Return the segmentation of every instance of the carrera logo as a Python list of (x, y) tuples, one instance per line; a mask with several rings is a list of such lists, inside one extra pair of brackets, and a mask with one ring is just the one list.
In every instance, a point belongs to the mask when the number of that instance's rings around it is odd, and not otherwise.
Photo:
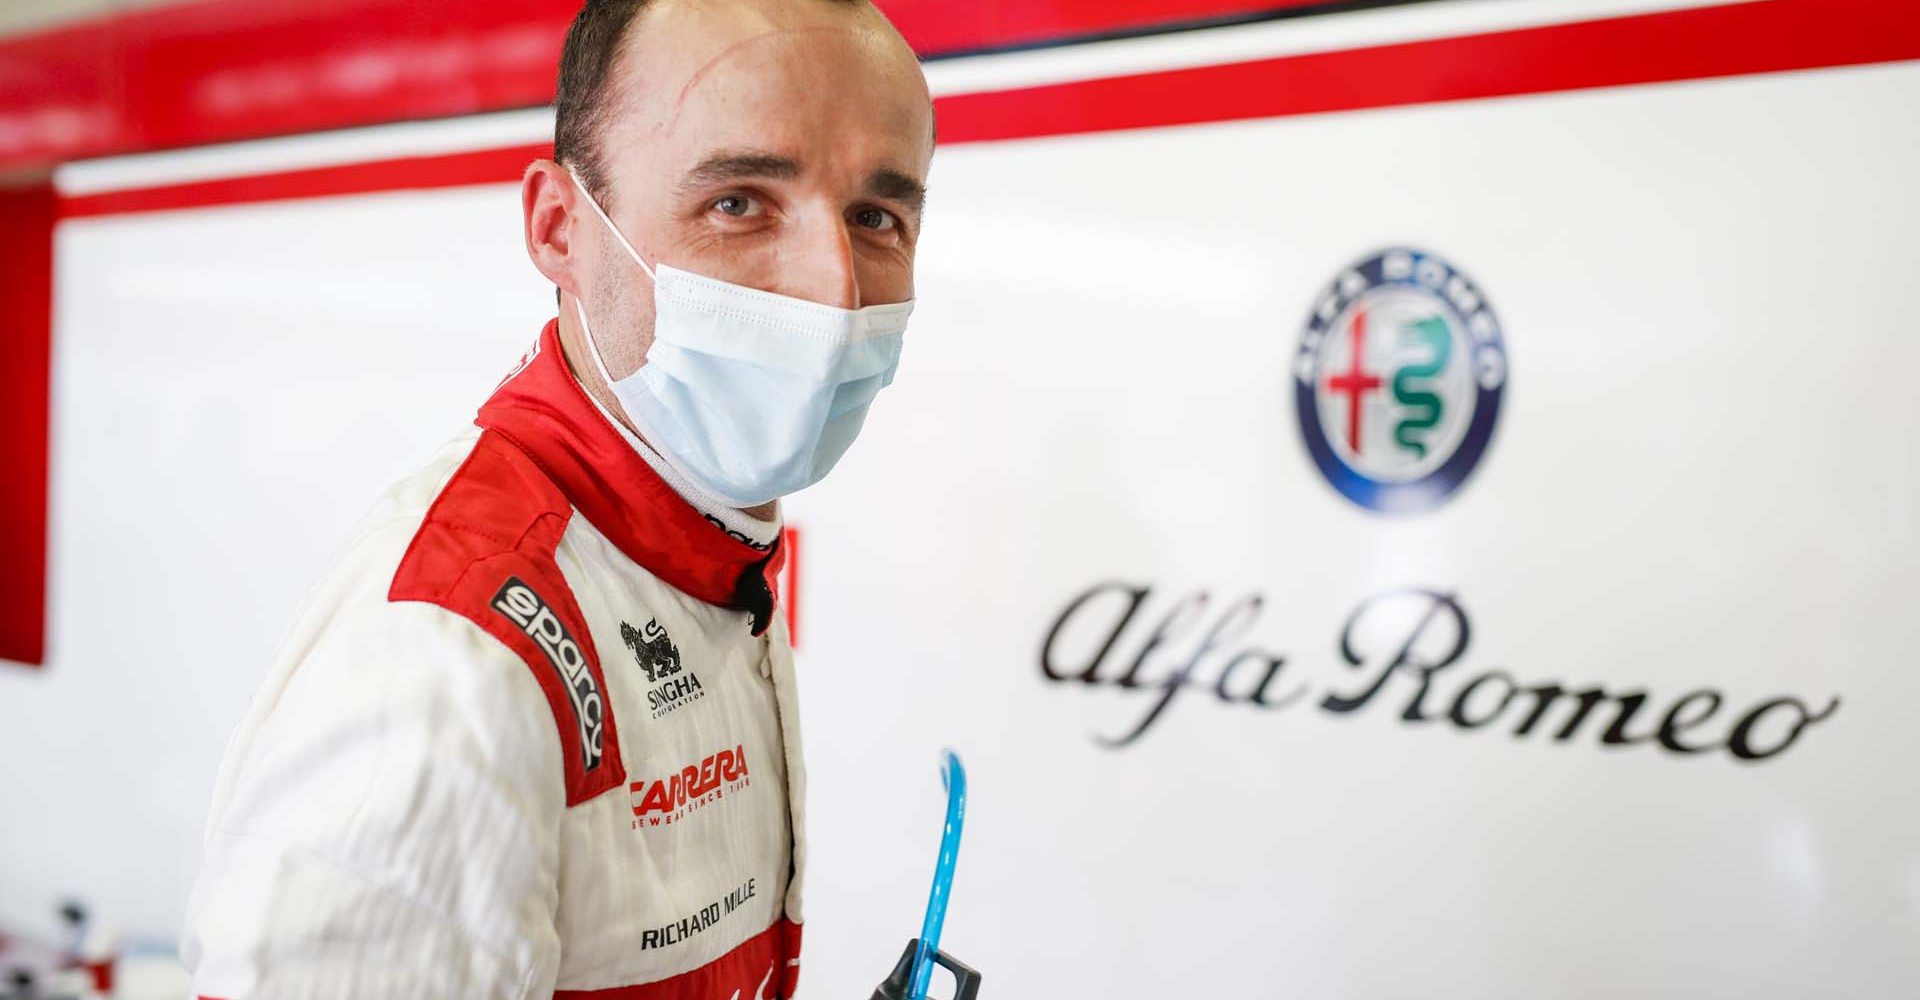
[(731, 749), (723, 749), (665, 778), (637, 781), (630, 784), (633, 813), (632, 827), (670, 825), (683, 819), (692, 812), (720, 799), (730, 792), (737, 792), (749, 786), (750, 782), (744, 744)]
[(602, 755), (604, 699), (583, 652), (562, 621), (536, 592), (517, 577), (509, 577), (493, 598), (493, 607), (533, 639), (559, 674), (571, 698), (580, 730), (583, 761), (586, 770), (591, 771), (599, 765)]

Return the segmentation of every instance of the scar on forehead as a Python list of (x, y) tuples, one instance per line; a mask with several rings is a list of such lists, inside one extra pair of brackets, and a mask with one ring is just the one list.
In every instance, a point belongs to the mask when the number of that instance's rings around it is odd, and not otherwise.
[(751, 45), (770, 40), (817, 34), (840, 34), (855, 35), (861, 33), (859, 28), (844, 26), (817, 25), (803, 28), (782, 28), (770, 30), (729, 44), (696, 69), (680, 89), (674, 100), (672, 111), (667, 123), (670, 128), (677, 120), (689, 96), (710, 71), (737, 51)]

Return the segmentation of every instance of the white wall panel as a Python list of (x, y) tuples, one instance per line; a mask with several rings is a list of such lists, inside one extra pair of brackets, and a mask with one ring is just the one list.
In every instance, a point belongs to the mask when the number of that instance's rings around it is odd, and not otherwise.
[[(952, 742), (971, 762), (976, 802), (948, 932), (952, 947), (1017, 995), (1501, 996), (1893, 996), (1915, 973), (1920, 827), (1891, 765), (1920, 749), (1901, 715), (1917, 689), (1901, 662), (1920, 630), (1902, 608), (1916, 590), (1914, 345), (1896, 317), (1920, 202), (1898, 178), (1920, 169), (1920, 148), (1904, 122), (1920, 72), (1896, 67), (949, 149), (939, 156), (917, 322), (898, 383), (837, 475), (790, 506), (808, 528), (808, 686), (816, 816), (851, 817), (887, 804), (886, 819), (817, 838), (814, 981), (851, 989), (920, 902), (899, 880), (927, 868), (938, 802), (930, 741)], [(1434, 513), (1386, 517), (1355, 508), (1323, 481), (1300, 444), (1287, 368), (1315, 294), (1354, 258), (1398, 242), (1437, 250), (1476, 279), (1503, 319), (1512, 373), (1492, 448), (1461, 492)], [(1342, 623), (1371, 596), (1410, 585), (1456, 591), (1475, 628), (1467, 656), (1435, 681), (1443, 697), (1480, 672), (1654, 694), (1634, 733), (1697, 687), (1724, 691), (1723, 723), (1776, 694), (1843, 706), (1780, 757), (1757, 763), (1599, 745), (1595, 724), (1568, 742), (1453, 726), (1400, 722), (1411, 678), (1347, 718), (1312, 703), (1366, 685), (1337, 655)], [(1132, 655), (1177, 596), (1206, 589), (1221, 606), (1253, 591), (1267, 602), (1246, 640), (1285, 655), (1308, 700), (1270, 713), (1189, 690), (1126, 750), (1096, 747), (1145, 715), (1159, 689), (1100, 686), (1047, 682), (1037, 666), (1042, 638), (1072, 597), (1106, 579), (1153, 585), (1153, 596), (1116, 649)], [(1142, 674), (1153, 685), (1201, 641), (1198, 627), (1169, 643)]]

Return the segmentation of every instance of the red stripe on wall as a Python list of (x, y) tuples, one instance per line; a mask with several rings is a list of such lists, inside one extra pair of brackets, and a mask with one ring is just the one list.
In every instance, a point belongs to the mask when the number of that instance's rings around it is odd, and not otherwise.
[(1375, 108), (1895, 61), (1920, 58), (1920, 19), (1912, 0), (1762, 0), (1754, 2), (1151, 74), (949, 98), (938, 105), (942, 140), (961, 142), (1018, 138)]
[[(0, 171), (81, 158), (543, 105), (552, 102), (560, 46), (580, 0), (197, 0), (118, 13), (0, 42)], [(878, 0), (922, 55), (1213, 19), (1302, 6), (1313, 0)]]
[[(1895, 61), (1920, 58), (1920, 22), (1904, 0), (1763, 0), (1751, 3), (1637, 16), (945, 98), (936, 102), (943, 144), (1286, 116)], [(550, 147), (536, 146), (384, 161), (77, 197), (63, 203), (62, 216), (77, 217), (389, 190), (514, 181), (532, 158), (548, 155)]]
[(552, 99), (557, 58), (574, 0), (196, 0), (126, 12), (0, 43), (0, 168), (119, 152), (133, 152), (543, 104)]
[(789, 645), (794, 649), (799, 649), (801, 644), (799, 632), (800, 572), (802, 553), (800, 529), (789, 524), (782, 530), (780, 543), (785, 553), (783, 564), (778, 576), (779, 602), (784, 609), (788, 631)]
[(43, 184), (21, 188), (0, 189), (0, 261), (7, 262), (0, 278), (0, 341), (5, 344), (5, 359), (0, 368), (0, 473), (4, 478), (0, 491), (0, 659), (36, 665), (44, 662), (47, 562), (50, 347), (53, 230), (56, 198), (51, 185)]
[(1236, 19), (1264, 13), (1326, 5), (1329, 0), (1077, 0), (960, 2), (956, 0), (875, 0), (922, 56), (1029, 45), (1054, 40), (1143, 31), (1166, 25)]

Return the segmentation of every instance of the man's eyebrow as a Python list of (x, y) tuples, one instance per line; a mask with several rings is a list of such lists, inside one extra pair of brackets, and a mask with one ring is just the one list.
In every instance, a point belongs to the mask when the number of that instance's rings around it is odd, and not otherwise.
[[(800, 164), (793, 158), (772, 153), (748, 151), (724, 151), (708, 155), (685, 174), (679, 185), (683, 190), (692, 190), (720, 183), (748, 179), (792, 180), (801, 174)], [(912, 176), (891, 168), (878, 168), (869, 175), (866, 185), (869, 195), (903, 203), (916, 213), (922, 209), (926, 196), (925, 186)]]
[(917, 213), (922, 209), (926, 196), (925, 187), (920, 181), (902, 172), (888, 168), (876, 169), (869, 177), (867, 184), (868, 191), (875, 196), (903, 203)]
[(710, 155), (691, 168), (681, 180), (680, 188), (691, 189), (724, 182), (753, 178), (784, 180), (793, 179), (800, 174), (799, 164), (791, 158), (769, 153), (755, 152), (721, 152)]

